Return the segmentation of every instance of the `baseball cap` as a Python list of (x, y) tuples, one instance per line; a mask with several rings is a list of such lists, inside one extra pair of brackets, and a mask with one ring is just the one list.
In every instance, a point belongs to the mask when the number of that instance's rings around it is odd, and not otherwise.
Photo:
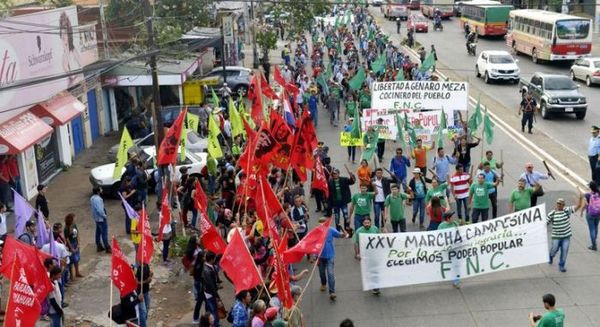
[(563, 204), (563, 205), (565, 204), (565, 200), (562, 198), (558, 198), (556, 202), (558, 204)]
[(453, 216), (455, 212), (453, 211), (446, 211), (448, 212), (444, 212), (442, 216), (443, 219), (445, 219), (449, 218)]
[(421, 171), (419, 168), (416, 168), (411, 172), (415, 173), (419, 173), (420, 175)]
[(279, 308), (277, 307), (270, 307), (266, 310), (265, 314), (265, 318), (268, 319), (273, 319), (277, 317), (278, 312)]
[(28, 227), (35, 226), (35, 222), (31, 220), (28, 220), (26, 223), (26, 227)]
[(594, 125), (591, 127), (591, 131), (593, 132), (597, 132), (600, 131), (600, 128), (598, 126)]

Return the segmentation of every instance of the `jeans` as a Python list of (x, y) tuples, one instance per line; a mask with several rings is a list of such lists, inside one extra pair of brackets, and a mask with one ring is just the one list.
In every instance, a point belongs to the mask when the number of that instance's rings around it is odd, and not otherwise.
[(560, 248), (561, 251), (559, 265), (560, 269), (565, 267), (570, 243), (570, 238), (560, 239), (554, 239), (553, 237), (552, 242), (552, 247), (550, 251), (550, 259), (552, 260)]
[(20, 176), (16, 176), (12, 182), (10, 184), (18, 194), (23, 195), (20, 181)]
[(339, 120), (339, 107), (337, 108), (330, 109), (330, 123), (333, 124), (337, 125)]
[(404, 219), (401, 220), (397, 221), (391, 221), (392, 229), (392, 230), (394, 233), (398, 233), (400, 229), (400, 232), (406, 232), (406, 220)]
[(361, 215), (355, 214), (354, 217), (354, 223), (355, 231), (359, 229), (362, 225), (365, 218), (369, 216), (367, 215)]
[(461, 219), (463, 218), (462, 211), (464, 207), (465, 218), (465, 222), (466, 220), (467, 222), (471, 219), (469, 217), (468, 204), (468, 198), (465, 198), (461, 199), (454, 199), (456, 200), (457, 214), (459, 219)]
[(340, 224), (340, 212), (341, 212), (343, 219), (344, 227), (349, 227), (348, 211), (348, 207), (346, 203), (343, 203), (339, 204), (334, 204), (332, 210), (332, 212), (335, 218), (335, 223), (336, 227), (341, 225)]
[(598, 176), (596, 176), (597, 174), (595, 173), (597, 164), (598, 162), (598, 155), (593, 155), (595, 156), (588, 156), (591, 172), (591, 174), (592, 180), (597, 181), (598, 181)]
[(523, 112), (523, 114), (521, 122), (522, 131), (524, 131), (526, 124), (528, 128), (529, 133), (530, 132), (531, 132), (533, 125), (533, 121), (534, 113), (532, 112)]
[(497, 217), (498, 206), (497, 205), (497, 197), (498, 193), (496, 192), (494, 192), (489, 194), (489, 198), (491, 203), (492, 209), (492, 219)]
[(334, 258), (319, 258), (318, 264), (320, 277), (321, 285), (325, 285), (328, 284), (329, 288), (329, 294), (335, 293), (335, 287), (334, 264)]
[(374, 216), (373, 221), (375, 225), (375, 226), (379, 228), (384, 226), (383, 218), (382, 216), (384, 209), (384, 203), (386, 202), (374, 202)]
[(312, 192), (314, 196), (316, 204), (316, 210), (319, 211), (325, 211), (326, 209), (325, 193), (321, 190), (316, 189), (312, 189)]
[(61, 315), (57, 313), (52, 313), (54, 314), (49, 314), (50, 322), (50, 327), (61, 327), (62, 325), (62, 317)]
[(309, 110), (310, 116), (311, 119), (315, 128), (317, 127), (318, 123), (318, 111), (316, 110)]
[(193, 314), (193, 320), (199, 320), (201, 307), (204, 301), (205, 301), (205, 297), (203, 291), (202, 285), (200, 281), (194, 281), (195, 304)]
[(127, 235), (131, 234), (131, 220), (128, 215), (126, 210), (124, 208), (125, 214), (125, 230)]
[(110, 244), (108, 241), (108, 225), (106, 220), (105, 220), (101, 222), (96, 222), (95, 239), (95, 241), (98, 248), (103, 247), (106, 249), (110, 248)]
[(354, 162), (355, 161), (356, 153), (356, 146), (348, 146), (347, 149), (348, 155), (348, 159)]
[(400, 186), (401, 184), (404, 192), (408, 192), (408, 186), (406, 182), (406, 176), (401, 177), (397, 175), (396, 174), (395, 181), (396, 185)]
[(479, 217), (481, 217), (481, 220), (482, 222), (487, 220), (488, 218), (488, 214), (489, 208), (482, 209), (474, 208), (472, 210), (472, 221), (473, 223), (477, 223), (479, 221)]
[(600, 216), (595, 216), (595, 217), (588, 214), (586, 214), (586, 218), (588, 225), (589, 233), (590, 235), (591, 245), (595, 250), (596, 246), (596, 242), (598, 231), (598, 225), (600, 220)]
[(144, 301), (143, 303), (139, 303), (138, 308), (138, 322), (140, 327), (145, 327), (147, 326), (147, 322), (149, 307), (149, 302), (150, 298), (149, 297), (149, 293), (144, 293)]
[(420, 225), (424, 225), (425, 211), (425, 199), (423, 198), (414, 198), (413, 201), (413, 222), (415, 219), (418, 212), (419, 214), (419, 221)]
[(1, 181), (0, 182), (0, 200), (3, 204), (7, 205), (7, 209), (11, 198), (11, 192), (9, 183)]
[(437, 230), (440, 223), (441, 222), (436, 222), (430, 221), (429, 225), (428, 226), (427, 231)]
[(163, 239), (163, 244), (162, 255), (163, 261), (167, 261), (169, 254), (169, 247), (171, 239), (170, 238), (168, 239)]
[(206, 299), (206, 303), (205, 310), (209, 312), (210, 312), (214, 319), (215, 320), (214, 327), (216, 327), (220, 326), (218, 318), (217, 307), (217, 301), (216, 297), (213, 296), (212, 298), (208, 299)]
[(385, 141), (383, 142), (377, 142), (377, 154), (380, 164), (382, 161), (385, 150)]
[(147, 193), (148, 193), (147, 189), (142, 189), (144, 190), (136, 190), (136, 194), (138, 195), (138, 199), (139, 203), (142, 203), (147, 206)]

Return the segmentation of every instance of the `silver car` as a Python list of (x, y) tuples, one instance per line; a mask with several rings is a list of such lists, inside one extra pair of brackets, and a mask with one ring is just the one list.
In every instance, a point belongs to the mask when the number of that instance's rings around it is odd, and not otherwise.
[(600, 57), (593, 57), (591, 58), (580, 58), (576, 60), (573, 64), (570, 69), (570, 74), (572, 79), (574, 80), (578, 79), (584, 81), (589, 88), (592, 84), (596, 84), (600, 83)]
[[(234, 94), (242, 93), (244, 95), (248, 94), (247, 93), (250, 82), (250, 74), (253, 70), (240, 66), (225, 66), (225, 73), (227, 85)], [(201, 81), (205, 81), (207, 86), (214, 89), (217, 93), (223, 86), (223, 70), (221, 66), (213, 69), (206, 75), (199, 80)]]

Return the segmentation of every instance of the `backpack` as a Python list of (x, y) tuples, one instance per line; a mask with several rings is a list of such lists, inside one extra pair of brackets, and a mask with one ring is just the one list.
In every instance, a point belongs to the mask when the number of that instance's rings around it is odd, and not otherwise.
[(595, 216), (600, 216), (600, 194), (598, 193), (591, 193), (590, 195), (588, 209), (587, 207), (588, 213), (591, 216), (597, 217)]

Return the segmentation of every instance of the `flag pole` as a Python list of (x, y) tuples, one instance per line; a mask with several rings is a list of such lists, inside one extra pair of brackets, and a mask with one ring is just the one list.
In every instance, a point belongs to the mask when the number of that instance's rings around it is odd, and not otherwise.
[[(271, 297), (269, 293), (263, 277), (256, 264), (256, 263), (253, 262), (253, 265), (255, 269), (261, 280), (261, 284), (266, 291), (266, 295), (268, 296), (269, 300), (271, 300)], [(251, 258), (252, 256), (247, 246), (246, 242), (242, 242), (247, 253)]]
[(109, 276), (110, 297), (109, 300), (109, 327), (112, 327), (112, 321), (113, 323), (112, 316), (113, 296), (113, 289), (112, 280)]
[(15, 256), (15, 258), (12, 265), (11, 270), (9, 286), (9, 290), (8, 294), (7, 301), (5, 309), (5, 313), (8, 313), (8, 310), (12, 295), (12, 285), (14, 278), (14, 271), (16, 263), (17, 258)]
[[(485, 141), (484, 141), (485, 123), (483, 127), (482, 125), (481, 137), (480, 141), (481, 145), (481, 149), (480, 164), (483, 160), (484, 154)], [(485, 114), (486, 118), (488, 114), (487, 108), (486, 106)], [(485, 122), (485, 117), (483, 119)]]

